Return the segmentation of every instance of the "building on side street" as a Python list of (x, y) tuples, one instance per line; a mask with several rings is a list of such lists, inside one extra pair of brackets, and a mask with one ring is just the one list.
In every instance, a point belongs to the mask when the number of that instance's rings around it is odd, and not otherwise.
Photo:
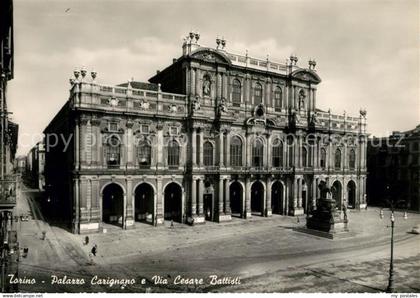
[(414, 129), (403, 132), (393, 132), (389, 137), (379, 138), (371, 138), (368, 142), (368, 158), (367, 162), (368, 170), (368, 187), (367, 189), (369, 204), (380, 206), (385, 205), (385, 200), (391, 198), (396, 201), (401, 201), (398, 207), (420, 212), (420, 125), (417, 125)]
[(84, 69), (74, 72), (67, 101), (45, 129), (45, 179), (50, 188), (51, 209), (69, 222), (74, 233), (101, 231), (108, 223), (131, 229), (140, 222), (158, 225), (171, 220), (188, 224), (203, 224), (209, 221), (224, 222), (236, 217), (246, 220), (254, 216), (290, 215), (299, 216), (312, 212), (320, 195), (318, 186), (324, 181), (330, 189), (339, 209), (345, 207), (358, 209), (366, 207), (366, 148), (367, 144), (366, 111), (361, 108), (360, 115), (335, 114), (317, 107), (317, 90), (321, 80), (314, 60), (310, 60), (307, 67), (298, 66), (298, 57), (292, 56), (284, 63), (231, 53), (226, 50), (226, 40), (216, 39), (216, 47), (204, 47), (199, 44), (200, 34), (192, 32), (183, 41), (182, 54), (164, 69), (158, 72), (146, 82), (131, 81), (111, 86), (100, 84), (96, 72), (87, 73)]
[(45, 159), (45, 150), (43, 142), (38, 142), (28, 153), (26, 157), (26, 161), (25, 178), (26, 182), (31, 186), (41, 191), (45, 190), (45, 179), (44, 175)]

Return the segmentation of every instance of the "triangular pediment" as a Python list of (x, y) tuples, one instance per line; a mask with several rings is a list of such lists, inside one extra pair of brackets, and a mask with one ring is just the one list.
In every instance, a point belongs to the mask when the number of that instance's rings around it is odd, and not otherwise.
[(214, 49), (208, 48), (199, 48), (191, 53), (190, 56), (191, 57), (205, 61), (216, 63), (215, 62), (219, 63), (230, 64), (231, 64), (231, 62), (229, 58), (223, 53)]
[(314, 71), (306, 69), (299, 69), (293, 72), (292, 72), (291, 76), (294, 78), (305, 81), (309, 81), (313, 83), (317, 84), (321, 82), (321, 79)]

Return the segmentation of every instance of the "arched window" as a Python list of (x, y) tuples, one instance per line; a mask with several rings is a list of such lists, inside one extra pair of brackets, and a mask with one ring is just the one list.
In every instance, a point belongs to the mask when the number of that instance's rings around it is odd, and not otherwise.
[(262, 85), (260, 83), (256, 83), (255, 85), (254, 92), (254, 104), (258, 104), (262, 103), (263, 94)]
[(349, 153), (349, 168), (351, 169), (355, 169), (356, 162), (356, 158), (354, 149), (351, 149)]
[(139, 142), (138, 147), (138, 159), (140, 166), (149, 167), (151, 164), (151, 147), (147, 141), (148, 140), (143, 140)]
[(262, 167), (263, 165), (264, 146), (262, 140), (258, 138), (257, 138), (254, 143), (253, 145), (252, 152), (252, 165), (255, 167)]
[(336, 169), (340, 169), (341, 167), (341, 152), (338, 148), (335, 153), (335, 167)]
[(274, 92), (274, 97), (275, 111), (281, 111), (282, 107), (282, 91), (280, 87), (276, 87), (275, 91)]
[(234, 79), (232, 85), (232, 102), (233, 106), (235, 106), (239, 107), (241, 102), (241, 84), (239, 80), (238, 79)]
[(168, 166), (171, 167), (178, 167), (179, 165), (180, 150), (179, 145), (175, 140), (171, 140), (168, 144)]
[(213, 145), (209, 142), (208, 141), (204, 143), (203, 148), (203, 161), (205, 166), (212, 166), (213, 164)]
[(326, 167), (326, 150), (323, 148), (321, 148), (320, 164), (320, 167), (323, 169), (327, 168)]
[(302, 161), (302, 167), (307, 167), (308, 165), (307, 160), (308, 162), (308, 152), (306, 148), (304, 146), (302, 149), (302, 157), (301, 155)]
[(231, 166), (242, 166), (242, 142), (240, 138), (236, 136), (233, 136), (231, 140), (230, 149), (230, 158)]
[(273, 167), (282, 167), (283, 165), (283, 144), (280, 139), (276, 139), (273, 143), (272, 150), (272, 163)]
[(120, 153), (121, 147), (120, 140), (117, 136), (113, 135), (108, 139), (106, 149), (107, 163), (108, 167), (119, 167), (120, 163)]

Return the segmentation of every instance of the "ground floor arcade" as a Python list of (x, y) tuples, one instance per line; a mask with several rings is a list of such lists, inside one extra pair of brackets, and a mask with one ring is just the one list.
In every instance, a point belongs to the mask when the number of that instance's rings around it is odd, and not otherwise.
[(267, 175), (172, 175), (170, 176), (120, 176), (83, 176), (74, 180), (73, 197), (76, 209), (73, 225), (74, 232), (79, 233), (101, 230), (103, 223), (113, 224), (125, 228), (133, 227), (135, 222), (140, 222), (152, 225), (162, 224), (166, 221), (172, 221), (190, 224), (197, 224), (213, 221), (219, 222), (228, 221), (233, 217), (247, 219), (253, 216), (270, 216), (274, 214), (296, 216), (310, 213), (316, 206), (316, 200), (321, 196), (318, 185), (323, 181), (328, 185), (338, 208), (364, 208), (366, 203), (365, 194), (365, 176), (341, 175), (328, 176), (324, 175), (283, 175), (279, 176)]

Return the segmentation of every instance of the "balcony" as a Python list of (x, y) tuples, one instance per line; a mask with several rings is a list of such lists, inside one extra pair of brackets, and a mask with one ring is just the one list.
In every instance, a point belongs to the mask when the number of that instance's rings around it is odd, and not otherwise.
[(16, 204), (16, 188), (17, 184), (16, 177), (14, 176), (6, 176), (4, 180), (0, 181), (0, 209), (12, 209)]

